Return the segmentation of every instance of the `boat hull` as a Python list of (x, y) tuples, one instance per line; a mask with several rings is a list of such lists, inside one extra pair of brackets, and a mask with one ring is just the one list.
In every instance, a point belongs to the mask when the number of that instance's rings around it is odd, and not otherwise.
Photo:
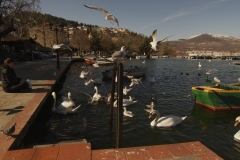
[(108, 66), (113, 65), (113, 62), (111, 61), (97, 60), (85, 59), (86, 64), (89, 65), (98, 64), (100, 66)]
[(93, 65), (95, 63), (94, 60), (89, 59), (85, 59), (86, 64), (89, 65)]
[(192, 87), (192, 93), (194, 94), (195, 98), (195, 103), (208, 108), (215, 111), (222, 110), (240, 110), (240, 90), (225, 89), (218, 86), (194, 86), (196, 87)]

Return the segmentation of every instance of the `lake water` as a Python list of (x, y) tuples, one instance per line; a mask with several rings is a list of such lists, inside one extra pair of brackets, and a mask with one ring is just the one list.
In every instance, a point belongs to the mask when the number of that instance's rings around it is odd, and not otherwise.
[[(142, 84), (134, 85), (129, 93), (132, 96), (139, 102), (127, 107), (127, 110), (132, 111), (134, 115), (132, 118), (124, 116), (122, 126), (122, 143), (123, 147), (128, 147), (167, 144), (195, 141), (199, 141), (224, 159), (240, 159), (240, 143), (233, 139), (234, 134), (240, 129), (240, 126), (234, 127), (235, 118), (240, 115), (240, 111), (232, 111), (216, 112), (200, 106), (195, 106), (193, 99), (187, 98), (191, 93), (191, 87), (197, 85), (205, 85), (206, 76), (204, 71), (216, 69), (218, 71), (212, 71), (208, 79), (215, 77), (221, 80), (221, 83), (237, 83), (239, 76), (240, 66), (229, 64), (233, 61), (215, 60), (197, 60), (175, 59), (147, 59), (145, 64), (142, 63), (142, 59), (134, 59), (130, 60), (126, 60), (124, 64), (125, 68), (132, 66), (143, 66), (148, 68), (147, 75), (143, 77)], [(98, 105), (88, 104), (87, 97), (81, 92), (85, 92), (93, 96), (95, 92), (93, 83), (88, 86), (84, 85), (85, 80), (100, 78), (102, 77), (100, 72), (113, 67), (109, 66), (103, 66), (96, 68), (89, 66), (88, 69), (82, 69), (81, 66), (86, 65), (85, 62), (73, 62), (66, 74), (63, 81), (58, 84), (57, 95), (57, 104), (61, 104), (61, 96), (66, 96), (69, 91), (72, 93), (72, 97), (76, 105), (81, 104), (79, 112), (71, 115), (59, 115), (51, 113), (51, 109), (53, 101), (50, 96), (41, 113), (37, 118), (24, 143), (50, 143), (69, 140), (84, 139), (91, 143), (93, 149), (114, 148), (116, 145), (116, 123), (115, 119), (116, 113), (116, 108), (114, 108), (114, 118), (112, 131), (109, 127), (109, 105), (101, 101)], [(151, 127), (150, 123), (155, 117), (149, 120), (148, 114), (145, 110), (147, 104), (151, 103), (152, 94), (160, 94), (163, 92), (166, 94), (158, 96), (158, 100), (155, 104), (155, 109), (159, 111), (160, 115), (167, 115), (188, 116), (183, 122), (174, 127), (166, 128)], [(104, 80), (102, 85), (98, 85), (98, 90), (101, 95), (106, 95), (110, 92), (111, 86), (111, 80)], [(90, 72), (84, 80), (79, 77), (82, 70), (88, 70)], [(156, 82), (151, 84), (148, 77), (150, 75), (154, 75)], [(129, 87), (130, 80), (125, 79), (123, 85)], [(199, 61), (202, 65), (201, 70), (198, 70)]]

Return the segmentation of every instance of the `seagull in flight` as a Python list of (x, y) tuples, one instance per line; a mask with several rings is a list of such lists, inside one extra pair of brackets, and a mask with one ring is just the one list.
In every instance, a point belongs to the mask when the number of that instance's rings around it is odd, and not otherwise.
[(117, 23), (117, 24), (119, 28), (119, 23), (116, 17), (111, 14), (107, 11), (101, 8), (93, 6), (83, 5), (88, 8), (97, 10), (106, 15), (105, 20), (110, 20), (110, 23), (113, 24), (114, 22)]
[(151, 47), (154, 51), (159, 51), (158, 48), (158, 46), (161, 42), (170, 37), (173, 36), (173, 35), (166, 37), (159, 41), (157, 41), (157, 30), (154, 30), (152, 34), (152, 38), (153, 40), (151, 43), (150, 41)]

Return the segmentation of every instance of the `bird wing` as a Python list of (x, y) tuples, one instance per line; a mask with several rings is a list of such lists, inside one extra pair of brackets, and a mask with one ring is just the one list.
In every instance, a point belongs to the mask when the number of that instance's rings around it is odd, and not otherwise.
[(121, 51), (117, 51), (113, 53), (112, 56), (112, 57), (117, 58), (122, 58), (125, 54)]
[(119, 28), (119, 23), (116, 17), (112, 15), (111, 15), (114, 21), (117, 23), (117, 24)]
[(153, 43), (156, 43), (157, 41), (157, 30), (154, 30), (152, 34)]
[(88, 8), (97, 10), (101, 12), (102, 13), (108, 15), (106, 14), (111, 14), (109, 12), (101, 8), (93, 6), (83, 5)]
[(156, 43), (159, 44), (166, 39), (174, 35), (173, 33), (173, 35), (166, 37), (161, 40)]

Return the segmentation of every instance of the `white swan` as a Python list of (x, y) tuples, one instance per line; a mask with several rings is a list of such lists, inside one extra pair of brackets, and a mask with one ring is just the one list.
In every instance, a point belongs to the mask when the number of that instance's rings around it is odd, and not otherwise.
[(176, 116), (172, 115), (169, 115), (161, 117), (160, 116), (159, 112), (157, 110), (153, 110), (151, 113), (150, 111), (149, 118), (153, 117), (151, 116), (155, 114), (158, 116), (150, 123), (151, 126), (164, 127), (168, 127), (175, 126), (183, 121), (187, 116), (181, 117)]
[[(234, 139), (238, 141), (240, 141), (240, 130), (234, 135)], [(240, 121), (240, 116), (238, 116), (235, 121), (234, 126), (237, 126)]]
[(131, 91), (132, 88), (127, 88), (126, 85), (123, 89), (123, 94), (126, 95), (127, 95), (128, 92)]
[(131, 111), (127, 111), (125, 106), (124, 108), (123, 106), (124, 112), (123, 110), (123, 115), (130, 117), (133, 117), (133, 115)]
[(101, 99), (101, 95), (98, 93), (98, 89), (97, 86), (94, 86), (95, 91), (96, 91), (94, 95), (93, 94), (92, 102), (95, 101), (99, 101)]
[(76, 106), (75, 105), (75, 104), (71, 97), (71, 92), (68, 92), (68, 98), (64, 97), (63, 98), (63, 102), (61, 104), (63, 107), (68, 108)]
[[(123, 99), (123, 107), (125, 107), (133, 104), (137, 102), (138, 101), (134, 101), (127, 99)], [(113, 106), (116, 107), (117, 107), (117, 101), (116, 99)]]
[(78, 108), (80, 108), (81, 105), (78, 106), (74, 108), (70, 107), (71, 108), (66, 108), (61, 105), (61, 103), (56, 109), (56, 93), (54, 92), (52, 92), (52, 95), (54, 99), (54, 102), (52, 108), (52, 112), (59, 114), (68, 114), (77, 112)]
[(142, 63), (146, 64), (144, 63), (146, 63), (144, 59)]
[(98, 93), (98, 89), (97, 86), (94, 86), (95, 91), (96, 91), (93, 96), (94, 97), (90, 97), (92, 96), (84, 92), (82, 93), (84, 94), (88, 96), (89, 96), (90, 100), (90, 101), (88, 102), (93, 104), (95, 102), (99, 102), (97, 101), (102, 100), (102, 96)]
[(201, 66), (200, 61), (198, 66), (200, 69)]
[(234, 127), (235, 126), (237, 126), (240, 121), (240, 116), (238, 116), (235, 121)]
[(83, 71), (82, 71), (79, 77), (81, 78), (85, 78), (88, 73), (89, 72)]

